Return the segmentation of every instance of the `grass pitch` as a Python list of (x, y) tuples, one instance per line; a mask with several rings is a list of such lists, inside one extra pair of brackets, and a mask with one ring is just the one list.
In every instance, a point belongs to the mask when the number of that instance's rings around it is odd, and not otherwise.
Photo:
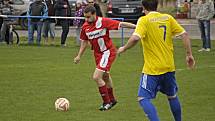
[[(27, 46), (23, 45), (19, 46), (12, 46), (0, 45), (0, 121), (147, 121), (146, 117), (136, 100), (137, 91), (139, 83), (139, 79), (141, 72), (143, 63), (141, 47), (140, 44), (120, 56), (117, 59), (113, 65), (111, 72), (114, 83), (116, 96), (119, 102), (114, 108), (106, 112), (101, 112), (97, 109), (101, 105), (101, 101), (96, 84), (91, 78), (93, 72), (95, 68), (94, 59), (89, 48), (82, 58), (81, 63), (77, 65), (73, 64), (73, 59), (80, 48), (75, 45), (70, 37), (69, 39), (69, 47), (64, 48), (49, 46), (43, 46), (39, 47), (35, 46)], [(215, 121), (215, 102), (214, 104), (215, 96), (215, 51), (198, 53), (197, 51), (200, 47), (201, 43), (199, 40), (193, 40), (193, 54), (196, 60), (196, 69), (192, 71), (188, 70), (185, 63), (185, 52), (181, 41), (175, 40), (175, 45), (176, 75), (179, 88), (178, 94), (182, 105), (183, 117), (184, 121)], [(156, 100), (153, 101), (157, 108), (161, 121), (173, 121), (166, 97), (159, 93)], [(54, 108), (54, 102), (57, 97), (65, 97), (69, 99), (71, 104), (71, 109), (67, 112), (57, 112)], [(120, 45), (119, 39), (114, 39), (116, 45)], [(212, 41), (212, 47), (215, 47), (215, 42)]]

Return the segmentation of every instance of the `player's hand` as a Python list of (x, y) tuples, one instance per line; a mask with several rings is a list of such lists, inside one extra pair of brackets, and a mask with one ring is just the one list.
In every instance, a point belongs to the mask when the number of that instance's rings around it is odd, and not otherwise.
[(190, 69), (194, 69), (195, 65), (195, 61), (193, 56), (191, 55), (187, 55), (186, 58), (187, 65)]
[(77, 64), (80, 62), (80, 56), (78, 56), (74, 58), (74, 63)]
[(124, 47), (125, 46), (121, 47), (117, 50), (117, 54), (120, 54), (126, 51)]

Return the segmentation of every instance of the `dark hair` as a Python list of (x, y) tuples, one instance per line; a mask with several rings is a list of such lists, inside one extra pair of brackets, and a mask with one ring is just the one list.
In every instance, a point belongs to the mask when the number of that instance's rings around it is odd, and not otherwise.
[(84, 9), (84, 13), (88, 13), (89, 12), (93, 14), (97, 13), (96, 12), (96, 8), (90, 5), (89, 5)]
[(144, 8), (148, 11), (156, 11), (158, 6), (158, 0), (142, 0), (142, 4)]

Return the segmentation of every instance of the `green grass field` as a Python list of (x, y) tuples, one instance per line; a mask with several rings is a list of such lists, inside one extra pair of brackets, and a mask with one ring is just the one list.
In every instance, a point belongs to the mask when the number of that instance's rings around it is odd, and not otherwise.
[[(82, 58), (81, 63), (77, 65), (73, 64), (73, 59), (79, 49), (71, 41), (69, 47), (63, 48), (59, 47), (43, 46), (39, 47), (35, 46), (28, 46), (24, 45), (18, 46), (12, 46), (0, 45), (0, 121), (146, 121), (146, 118), (136, 99), (137, 91), (139, 83), (139, 79), (143, 63), (141, 46), (139, 45), (117, 58), (117, 59), (113, 65), (111, 73), (114, 81), (115, 91), (119, 102), (116, 107), (106, 112), (101, 112), (97, 109), (101, 105), (101, 100), (95, 83), (91, 78), (93, 72), (95, 68), (94, 59), (89, 49)], [(179, 87), (179, 96), (182, 104), (184, 121), (215, 121), (215, 51), (200, 53), (196, 51), (200, 48), (201, 42), (198, 40), (193, 40), (193, 53), (197, 64), (195, 70), (191, 71), (187, 69), (185, 62), (185, 52), (182, 45), (182, 42), (177, 40), (175, 43), (175, 57), (177, 70), (176, 75)], [(161, 121), (174, 121), (169, 110), (168, 102), (165, 96), (159, 93), (153, 103), (156, 105)], [(69, 99), (71, 104), (71, 109), (67, 112), (57, 112), (54, 108), (54, 102), (57, 97), (65, 97)], [(119, 46), (119, 39), (114, 41)], [(215, 47), (215, 43), (214, 41), (212, 46)]]

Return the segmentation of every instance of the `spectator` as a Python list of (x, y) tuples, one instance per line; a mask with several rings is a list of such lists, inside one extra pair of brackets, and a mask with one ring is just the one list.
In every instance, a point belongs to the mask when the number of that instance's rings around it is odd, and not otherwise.
[(91, 5), (95, 7), (96, 9), (96, 15), (100, 17), (103, 17), (100, 6), (98, 6), (100, 5), (96, 3), (95, 0), (87, 0), (89, 6), (90, 5)]
[[(30, 18), (30, 24), (28, 32), (29, 32), (28, 42), (29, 44), (33, 44), (34, 36), (34, 31), (37, 30), (37, 44), (40, 45), (41, 37), (41, 33), (42, 29), (43, 21), (44, 18)], [(48, 16), (48, 10), (46, 4), (41, 0), (35, 0), (34, 2), (30, 3), (28, 13), (27, 11), (28, 16), (40, 16), (44, 17)]]
[[(49, 19), (45, 19), (43, 25), (43, 30), (42, 28), (43, 34), (43, 36), (45, 40), (44, 43), (47, 44), (48, 44), (48, 33), (50, 33), (51, 46), (52, 45), (54, 45), (55, 31), (55, 19), (47, 18)], [(54, 6), (55, 4), (55, 0), (45, 0), (45, 2), (48, 8), (48, 16), (54, 16), (55, 14)]]
[(183, 10), (184, 14), (184, 17), (187, 18), (188, 18), (188, 16), (190, 9), (190, 5), (188, 1), (186, 0), (184, 0), (183, 6), (184, 8), (184, 12)]
[(88, 3), (88, 1), (86, 0), (82, 0), (83, 5), (87, 5)]
[[(0, 31), (3, 23), (3, 19), (4, 18), (0, 17)], [(0, 0), (0, 8), (2, 8), (3, 4), (3, 0)], [(0, 43), (1, 41), (1, 32), (0, 34)], [(2, 15), (1, 11), (0, 10), (0, 15)]]
[[(8, 18), (4, 18), (3, 21), (3, 23), (1, 27), (1, 39), (2, 43), (4, 41), (8, 42), (6, 43), (9, 44), (9, 34), (7, 33), (6, 35), (6, 33), (8, 30), (8, 25), (10, 21), (10, 19)], [(2, 13), (4, 15), (12, 15), (14, 11), (13, 8), (9, 3), (11, 1), (7, 0), (4, 0), (3, 3), (3, 4), (0, 9), (0, 13)]]
[[(76, 41), (77, 45), (80, 45), (80, 35), (81, 27), (84, 21), (85, 20), (78, 19), (74, 19), (73, 24), (73, 25), (77, 27), (76, 32)], [(81, 0), (77, 0), (76, 4), (76, 8), (75, 17), (83, 17), (83, 8), (82, 4), (83, 4)]]
[[(70, 6), (68, 0), (57, 0), (57, 1), (54, 7), (55, 9), (55, 15), (57, 16), (70, 17), (71, 15), (71, 11)], [(62, 26), (61, 42), (61, 46), (64, 47), (66, 46), (66, 42), (67, 36), (69, 32), (70, 20), (68, 19), (58, 19), (59, 24)]]
[(199, 4), (197, 10), (197, 15), (196, 17), (198, 21), (201, 34), (201, 38), (203, 42), (202, 48), (198, 51), (200, 52), (205, 51), (209, 52), (211, 48), (210, 31), (210, 19), (212, 19), (214, 14), (214, 6), (213, 2), (205, 0), (199, 0)]
[[(215, 8), (215, 0), (213, 1), (214, 5), (214, 10)], [(215, 18), (215, 13), (213, 17)]]

